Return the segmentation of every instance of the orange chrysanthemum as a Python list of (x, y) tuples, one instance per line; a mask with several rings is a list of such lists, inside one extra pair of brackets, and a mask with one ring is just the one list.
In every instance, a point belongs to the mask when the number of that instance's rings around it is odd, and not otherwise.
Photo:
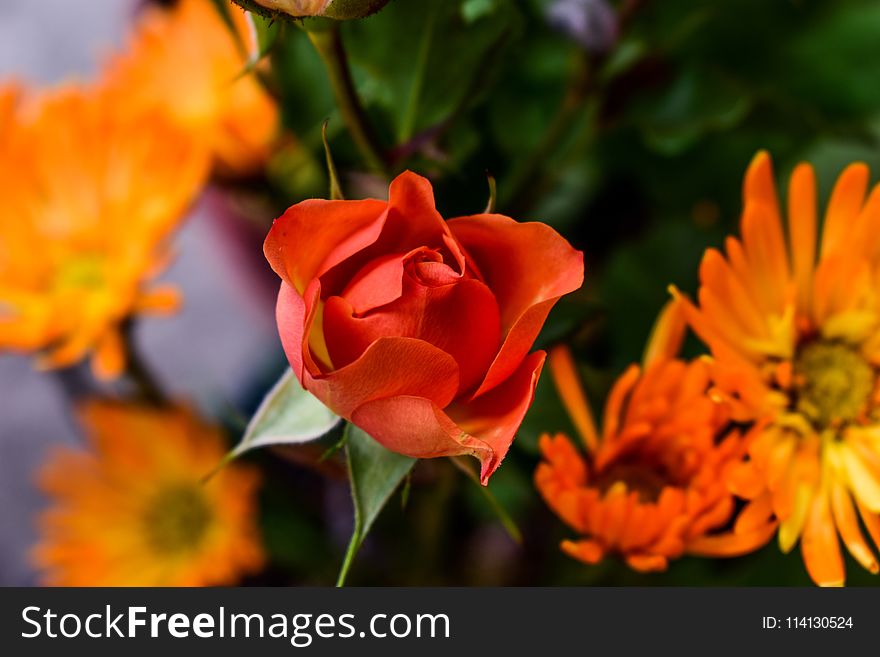
[(186, 409), (159, 409), (107, 402), (90, 402), (80, 410), (91, 450), (62, 449), (54, 454), (41, 470), (39, 482), (53, 504), (40, 518), (41, 541), (34, 551), (35, 563), (44, 571), (46, 584), (66, 586), (198, 586), (234, 583), (242, 574), (260, 569), (264, 559), (255, 518), (258, 477), (256, 471), (240, 464), (227, 467), (206, 482), (201, 480), (224, 457), (225, 447), (218, 429), (203, 424)]
[(13, 122), (11, 143), (3, 154), (3, 174), (0, 178), (0, 350), (41, 351), (43, 366), (68, 366), (93, 352), (95, 373), (107, 379), (119, 375), (125, 364), (118, 328), (132, 313), (167, 312), (177, 305), (177, 293), (168, 287), (145, 288), (145, 282), (162, 270), (168, 258), (166, 241), (201, 188), (208, 167), (202, 149), (157, 114), (120, 115), (108, 97), (99, 91), (69, 88), (50, 93), (19, 109)]
[(158, 106), (207, 147), (212, 152), (221, 171), (225, 173), (246, 174), (261, 166), (267, 159), (278, 131), (279, 115), (276, 105), (253, 74), (245, 74), (248, 63), (248, 49), (253, 48), (253, 35), (248, 27), (244, 13), (235, 8), (230, 11), (238, 35), (233, 35), (211, 0), (180, 0), (172, 8), (148, 7), (141, 15), (127, 52), (116, 56), (109, 62), (108, 79), (118, 92), (120, 105), (129, 105), (137, 111), (144, 107)]
[(588, 451), (585, 459), (565, 435), (541, 436), (540, 447), (544, 457), (534, 476), (537, 488), (554, 512), (584, 537), (563, 542), (562, 549), (571, 556), (593, 565), (610, 553), (622, 556), (630, 567), (640, 571), (663, 571), (670, 561), (686, 553), (702, 554), (705, 550), (732, 555), (746, 553), (762, 545), (772, 536), (773, 526), (766, 522), (738, 522), (737, 531), (717, 536), (713, 534), (728, 523), (735, 510), (734, 498), (721, 479), (722, 470), (738, 455), (743, 441), (737, 431), (729, 431), (726, 408), (708, 395), (710, 384), (708, 364), (700, 360), (688, 363), (675, 358), (683, 332), (677, 303), (663, 313), (647, 350), (643, 370), (633, 364), (612, 388), (605, 410), (602, 436), (597, 433), (569, 351), (561, 346), (551, 353), (550, 364), (555, 383)]
[(866, 199), (870, 174), (864, 164), (851, 164), (839, 178), (830, 199), (819, 239), (815, 176), (812, 167), (802, 163), (793, 172), (789, 187), (786, 232), (776, 192), (770, 157), (762, 151), (754, 159), (745, 176), (741, 239), (727, 238), (725, 255), (713, 249), (706, 252), (701, 267), (698, 306), (685, 302), (689, 323), (712, 351), (718, 392), (728, 397), (738, 418), (762, 424), (749, 444), (747, 459), (730, 471), (730, 485), (737, 494), (750, 500), (753, 514), (774, 515), (780, 522), (778, 538), (781, 549), (788, 553), (799, 540), (806, 566), (814, 581), (822, 585), (843, 585), (845, 575), (838, 534), (854, 558), (868, 570), (877, 574), (880, 565), (858, 522), (880, 548), (880, 320), (880, 185)]

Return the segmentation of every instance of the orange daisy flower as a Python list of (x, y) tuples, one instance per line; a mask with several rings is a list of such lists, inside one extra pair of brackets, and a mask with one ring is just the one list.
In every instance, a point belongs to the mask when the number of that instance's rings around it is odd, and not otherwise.
[(137, 111), (144, 107), (158, 106), (211, 151), (222, 173), (247, 174), (262, 166), (268, 158), (278, 131), (279, 115), (276, 105), (253, 74), (245, 74), (248, 63), (248, 50), (254, 49), (254, 39), (243, 12), (233, 7), (230, 12), (237, 34), (232, 33), (211, 0), (179, 0), (172, 8), (148, 7), (140, 17), (126, 53), (115, 56), (109, 61), (108, 79), (118, 92), (120, 105), (130, 105)]
[(144, 283), (161, 271), (168, 259), (166, 240), (202, 186), (208, 164), (201, 149), (158, 115), (121, 116), (107, 96), (97, 91), (68, 88), (44, 96), (16, 111), (0, 182), (0, 350), (42, 351), (41, 364), (48, 367), (68, 366), (94, 352), (94, 372), (104, 378), (114, 377), (124, 369), (125, 358), (119, 331), (121, 324), (132, 314), (173, 311), (178, 301), (176, 291), (164, 285), (147, 290)]
[(845, 575), (838, 534), (856, 561), (875, 574), (880, 565), (863, 532), (863, 528), (880, 549), (880, 297), (880, 185), (868, 195), (869, 173), (865, 164), (852, 164), (841, 174), (830, 198), (821, 232), (818, 228), (815, 173), (807, 163), (795, 168), (789, 184), (786, 231), (776, 190), (770, 157), (762, 151), (754, 159), (745, 176), (741, 239), (727, 238), (725, 255), (710, 248), (701, 265), (698, 305), (684, 301), (689, 323), (713, 353), (718, 393), (728, 398), (738, 419), (759, 422), (744, 462), (730, 470), (731, 489), (751, 502), (753, 513), (779, 518), (779, 547), (787, 553), (799, 542), (811, 578), (820, 585), (843, 585)]
[(572, 557), (593, 565), (611, 553), (621, 556), (631, 568), (641, 571), (663, 571), (670, 561), (686, 553), (701, 554), (707, 549), (733, 556), (755, 550), (772, 536), (773, 526), (766, 522), (738, 521), (737, 531), (719, 537), (712, 534), (729, 523), (736, 507), (734, 498), (721, 479), (723, 468), (740, 454), (742, 440), (738, 431), (728, 431), (727, 409), (707, 394), (710, 384), (708, 364), (700, 360), (688, 363), (675, 358), (683, 336), (683, 321), (678, 304), (672, 304), (663, 312), (647, 348), (643, 368), (633, 365), (614, 384), (605, 407), (603, 434), (597, 432), (570, 353), (564, 346), (550, 352), (550, 369), (564, 403), (587, 449), (584, 458), (564, 434), (542, 436), (539, 443), (544, 459), (534, 474), (536, 486), (552, 510), (583, 537), (562, 542), (562, 549)]
[(197, 586), (229, 584), (262, 566), (264, 559), (255, 518), (258, 478), (256, 470), (239, 464), (226, 467), (205, 483), (201, 479), (223, 459), (226, 449), (218, 428), (202, 424), (187, 408), (163, 409), (99, 401), (87, 403), (80, 411), (91, 450), (62, 449), (53, 454), (39, 475), (39, 483), (53, 505), (40, 516), (41, 541), (34, 550), (35, 562), (44, 572), (47, 585), (74, 586)]

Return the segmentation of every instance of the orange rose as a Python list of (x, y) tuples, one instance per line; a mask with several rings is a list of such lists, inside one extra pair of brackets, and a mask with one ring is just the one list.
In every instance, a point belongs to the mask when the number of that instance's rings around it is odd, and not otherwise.
[(551, 228), (541, 223), (519, 223), (505, 216), (485, 214), (444, 221), (435, 208), (432, 188), (428, 180), (407, 171), (392, 182), (388, 202), (376, 200), (348, 201), (307, 200), (292, 207), (274, 223), (265, 243), (265, 255), (282, 281), (277, 308), (278, 329), (288, 358), (301, 384), (338, 414), (359, 426), (390, 450), (416, 458), (470, 454), (481, 461), (481, 479), (485, 483), (503, 459), (530, 404), (546, 353), (529, 351), (550, 310), (559, 297), (580, 288), (583, 280), (583, 255)]

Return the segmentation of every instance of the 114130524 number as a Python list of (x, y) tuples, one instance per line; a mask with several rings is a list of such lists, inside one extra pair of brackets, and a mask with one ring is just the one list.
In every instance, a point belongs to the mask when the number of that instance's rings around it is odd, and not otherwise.
[(836, 616), (802, 616), (798, 617), (787, 617), (785, 621), (788, 629), (852, 629), (853, 625), (852, 617)]

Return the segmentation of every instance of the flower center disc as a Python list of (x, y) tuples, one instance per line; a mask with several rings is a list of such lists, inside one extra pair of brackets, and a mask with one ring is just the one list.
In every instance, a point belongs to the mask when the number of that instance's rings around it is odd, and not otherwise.
[(627, 490), (637, 492), (641, 503), (657, 502), (664, 488), (669, 487), (687, 486), (693, 475), (694, 469), (693, 454), (672, 447), (665, 449), (655, 443), (641, 446), (619, 455), (611, 461), (598, 469), (596, 483), (602, 492), (606, 493), (613, 487), (625, 484)]
[(63, 265), (57, 273), (55, 280), (55, 287), (62, 290), (85, 289), (95, 289), (101, 287), (105, 281), (105, 264), (101, 257), (93, 255), (84, 255), (72, 259)]
[(204, 494), (196, 485), (184, 485), (163, 489), (149, 503), (144, 517), (144, 521), (149, 542), (156, 551), (164, 554), (179, 553), (197, 548), (203, 539), (212, 520), (212, 513)]
[(821, 427), (835, 426), (855, 420), (865, 409), (874, 387), (875, 374), (872, 368), (858, 351), (846, 344), (817, 341), (806, 345), (800, 350), (794, 368), (797, 397), (796, 409), (806, 416), (815, 424)]
[(600, 489), (603, 493), (607, 493), (610, 489), (623, 483), (628, 491), (638, 492), (639, 500), (644, 503), (656, 501), (662, 491), (670, 482), (664, 473), (647, 465), (631, 464), (620, 464), (610, 468), (599, 477), (597, 482)]

